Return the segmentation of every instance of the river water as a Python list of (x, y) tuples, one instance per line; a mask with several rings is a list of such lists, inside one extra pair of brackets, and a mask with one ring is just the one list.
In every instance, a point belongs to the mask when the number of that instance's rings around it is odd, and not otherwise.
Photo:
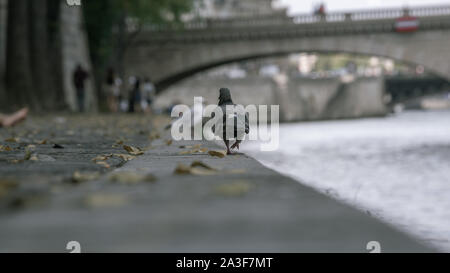
[(444, 251), (450, 252), (450, 111), (408, 111), (383, 118), (372, 118), (352, 120), (293, 123), (280, 125), (280, 148), (274, 152), (261, 152), (259, 143), (247, 142), (242, 145), (243, 150), (265, 165), (308, 185), (323, 193), (356, 207), (411, 234), (415, 237)]

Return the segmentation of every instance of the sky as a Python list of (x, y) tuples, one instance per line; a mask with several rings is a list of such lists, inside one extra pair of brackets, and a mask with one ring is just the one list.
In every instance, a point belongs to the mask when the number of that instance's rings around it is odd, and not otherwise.
[(325, 3), (326, 9), (328, 11), (338, 11), (357, 10), (375, 8), (414, 6), (444, 5), (450, 5), (450, 0), (278, 0), (278, 5), (287, 6), (290, 14), (303, 13), (310, 13), (313, 9), (314, 6), (320, 3)]

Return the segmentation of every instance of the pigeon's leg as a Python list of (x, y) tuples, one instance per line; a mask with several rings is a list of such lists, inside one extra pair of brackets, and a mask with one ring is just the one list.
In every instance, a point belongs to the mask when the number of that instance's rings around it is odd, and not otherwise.
[(241, 140), (236, 140), (236, 141), (231, 147), (231, 149), (237, 148), (239, 151), (240, 146), (239, 146), (241, 142)]
[(229, 146), (229, 140), (224, 140), (225, 144), (227, 148), (227, 153), (228, 155), (232, 154), (232, 153)]

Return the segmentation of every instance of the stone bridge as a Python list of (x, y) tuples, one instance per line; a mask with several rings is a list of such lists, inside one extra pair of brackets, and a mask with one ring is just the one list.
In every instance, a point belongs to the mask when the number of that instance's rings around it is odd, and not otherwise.
[[(301, 52), (342, 52), (386, 57), (412, 64), (419, 64), (443, 78), (450, 80), (450, 6), (436, 6), (405, 9), (390, 9), (363, 11), (347, 13), (330, 13), (324, 16), (308, 15), (261, 17), (236, 18), (225, 20), (205, 20), (193, 21), (180, 26), (163, 27), (152, 25), (144, 25), (127, 52), (125, 61), (127, 75), (150, 76), (157, 85), (159, 92), (170, 85), (197, 72), (228, 63), (262, 57)], [(417, 31), (405, 33), (396, 31), (397, 18), (408, 16), (417, 18), (419, 26)]]

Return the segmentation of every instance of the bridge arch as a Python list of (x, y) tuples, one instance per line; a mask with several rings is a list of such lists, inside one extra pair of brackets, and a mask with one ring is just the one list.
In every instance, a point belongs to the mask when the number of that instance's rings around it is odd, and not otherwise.
[(346, 17), (338, 22), (319, 22), (311, 24), (300, 24), (286, 23), (266, 26), (262, 25), (243, 27), (225, 27), (175, 30), (153, 31), (142, 32), (130, 47), (126, 54), (125, 61), (126, 70), (128, 75), (150, 76), (161, 90), (169, 85), (200, 71), (228, 63), (256, 58), (301, 52), (342, 52), (356, 54), (387, 57), (399, 61), (412, 64), (420, 64), (428, 70), (450, 81), (450, 16), (433, 16), (420, 18), (420, 31), (409, 33), (395, 33), (395, 18), (356, 21), (346, 21)]

